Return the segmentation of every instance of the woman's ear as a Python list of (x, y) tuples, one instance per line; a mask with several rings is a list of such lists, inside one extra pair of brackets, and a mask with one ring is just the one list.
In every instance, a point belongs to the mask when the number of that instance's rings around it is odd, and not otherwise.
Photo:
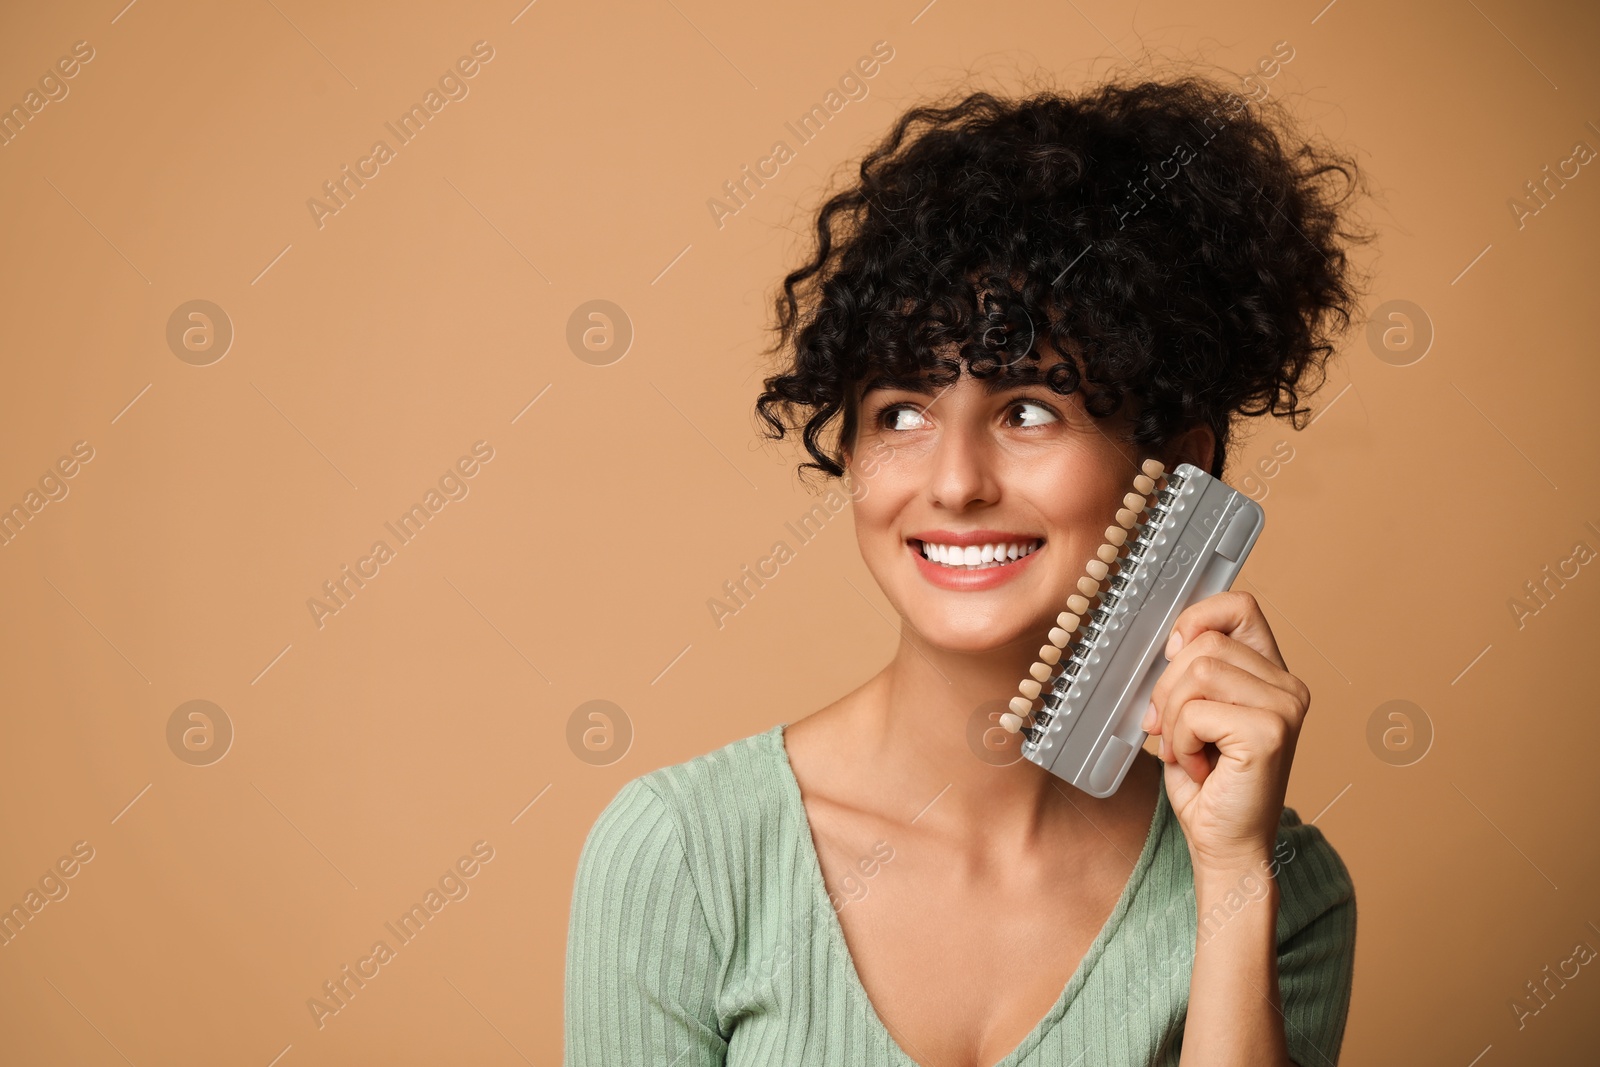
[(1203, 471), (1209, 472), (1215, 451), (1216, 441), (1215, 433), (1208, 425), (1198, 424), (1180, 434), (1169, 442), (1167, 451), (1171, 460), (1169, 468), (1174, 468), (1180, 463), (1187, 462)]

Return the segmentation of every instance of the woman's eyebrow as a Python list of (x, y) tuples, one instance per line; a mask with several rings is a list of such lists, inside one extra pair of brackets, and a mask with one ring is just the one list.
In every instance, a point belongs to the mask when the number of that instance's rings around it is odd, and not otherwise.
[[(880, 374), (868, 380), (861, 393), (862, 398), (877, 390), (902, 390), (927, 395), (943, 391), (950, 386), (936, 386), (925, 378)], [(991, 376), (982, 379), (985, 394), (992, 395), (1011, 390), (1044, 384), (1042, 378), (1024, 378)]]

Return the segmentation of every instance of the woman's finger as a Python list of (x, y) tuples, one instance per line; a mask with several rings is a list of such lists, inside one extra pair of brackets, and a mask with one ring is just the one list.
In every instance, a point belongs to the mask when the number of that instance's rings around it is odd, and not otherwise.
[(1247, 592), (1232, 589), (1198, 601), (1183, 610), (1174, 622), (1173, 636), (1168, 645), (1168, 658), (1172, 659), (1180, 650), (1182, 645), (1194, 640), (1203, 631), (1214, 630), (1229, 636), (1256, 651), (1281, 669), (1287, 669), (1272, 632), (1265, 619), (1255, 598)]
[(1169, 702), (1171, 690), (1184, 675), (1189, 664), (1199, 657), (1215, 658), (1234, 664), (1276, 687), (1301, 698), (1303, 703), (1309, 704), (1309, 692), (1299, 679), (1252, 647), (1218, 631), (1207, 630), (1200, 633), (1172, 656), (1170, 664), (1163, 672), (1152, 692), (1152, 699), (1159, 711)]
[[(1292, 732), (1283, 717), (1266, 710), (1203, 699), (1188, 700), (1176, 711), (1165, 746), (1167, 763), (1176, 763), (1195, 783), (1203, 782), (1218, 762), (1225, 759), (1237, 762), (1243, 768), (1257, 765), (1278, 766), (1292, 746)], [(1215, 745), (1219, 753), (1214, 761), (1206, 751), (1208, 745)]]
[(1148, 732), (1160, 734), (1183, 704), (1195, 700), (1210, 700), (1268, 711), (1282, 717), (1287, 725), (1298, 730), (1306, 710), (1296, 694), (1270, 682), (1224, 658), (1200, 655), (1184, 662), (1178, 676), (1162, 699), (1156, 701), (1156, 728)]

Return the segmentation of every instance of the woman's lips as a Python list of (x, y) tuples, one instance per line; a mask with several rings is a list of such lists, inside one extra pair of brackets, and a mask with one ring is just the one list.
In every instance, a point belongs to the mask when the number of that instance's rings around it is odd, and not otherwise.
[(948, 566), (931, 561), (923, 555), (919, 542), (913, 540), (906, 543), (907, 550), (911, 553), (922, 576), (933, 585), (956, 591), (981, 591), (997, 587), (1018, 577), (1046, 547), (1047, 542), (1042, 542), (1031, 553), (999, 565), (972, 569)]

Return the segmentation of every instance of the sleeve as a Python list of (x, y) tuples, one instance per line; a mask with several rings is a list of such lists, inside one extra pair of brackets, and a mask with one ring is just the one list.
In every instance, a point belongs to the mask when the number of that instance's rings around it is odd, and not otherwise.
[(677, 820), (664, 800), (641, 778), (625, 785), (597, 818), (580, 855), (571, 907), (564, 998), (564, 1067), (705, 1067), (724, 1064), (727, 1041), (715, 1017), (719, 968), (712, 935), (691, 873)]
[(1357, 913), (1353, 883), (1337, 853), (1316, 827), (1302, 824), (1292, 809), (1286, 809), (1276, 855), (1284, 858), (1280, 872), (1280, 932), (1278, 956), (1279, 984), (1289, 1058), (1300, 1067), (1334, 1067), (1339, 1059), (1353, 987)]

